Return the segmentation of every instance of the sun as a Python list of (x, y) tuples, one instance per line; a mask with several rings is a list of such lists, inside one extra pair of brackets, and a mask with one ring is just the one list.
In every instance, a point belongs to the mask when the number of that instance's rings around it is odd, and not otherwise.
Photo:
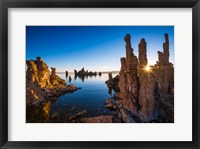
[(150, 67), (147, 65), (145, 68), (146, 71), (150, 71)]

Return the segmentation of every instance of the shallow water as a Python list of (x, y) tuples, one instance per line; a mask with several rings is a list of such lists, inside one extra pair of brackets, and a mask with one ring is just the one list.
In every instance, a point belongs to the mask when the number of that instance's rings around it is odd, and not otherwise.
[[(58, 98), (55, 103), (51, 103), (51, 113), (58, 112), (61, 116), (65, 117), (76, 113), (85, 110), (87, 110), (87, 116), (92, 116), (105, 115), (110, 113), (110, 110), (104, 108), (104, 102), (106, 99), (111, 97), (114, 92), (113, 90), (109, 90), (106, 84), (105, 83), (106, 80), (108, 80), (108, 75), (107, 73), (105, 74), (100, 75), (102, 76), (96, 75), (98, 76), (90, 76), (83, 78), (78, 78), (80, 77), (75, 78), (74, 75), (69, 75), (73, 78), (71, 82), (69, 82), (69, 77), (66, 77), (65, 74), (58, 74), (61, 78), (66, 80), (67, 84), (67, 85), (72, 84), (73, 84), (77, 87), (81, 87), (81, 89), (76, 91), (72, 93), (68, 93)], [(117, 74), (113, 74), (113, 78), (114, 77), (118, 74), (116, 73)]]

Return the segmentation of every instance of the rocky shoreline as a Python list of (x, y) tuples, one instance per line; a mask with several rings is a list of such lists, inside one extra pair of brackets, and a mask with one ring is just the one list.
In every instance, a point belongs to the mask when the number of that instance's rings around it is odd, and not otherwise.
[(163, 52), (158, 51), (158, 59), (157, 63), (153, 66), (148, 66), (147, 51), (146, 43), (145, 39), (141, 39), (141, 40), (138, 46), (138, 51), (139, 55), (138, 58), (134, 55), (133, 50), (131, 46), (131, 38), (130, 34), (127, 34), (124, 39), (126, 46), (126, 58), (121, 58), (121, 69), (119, 74), (118, 79), (113, 79), (111, 74), (109, 74), (109, 80), (105, 82), (109, 88), (119, 87), (119, 88), (111, 99), (107, 99), (104, 104), (106, 108), (114, 110), (118, 113), (118, 119), (122, 122), (129, 123), (133, 123), (137, 122), (142, 123), (148, 122), (161, 123), (174, 123), (174, 69), (173, 64), (169, 62), (169, 43), (168, 34), (164, 34), (165, 40), (163, 44)]
[[(72, 84), (66, 86), (66, 81), (60, 78), (56, 73), (56, 69), (51, 67), (51, 73), (48, 66), (41, 57), (37, 57), (36, 60), (26, 60), (27, 67), (26, 76), (26, 112), (27, 122), (52, 123), (174, 123), (174, 69), (173, 64), (169, 62), (169, 39), (168, 34), (164, 35), (165, 39), (162, 52), (158, 51), (158, 60), (156, 64), (148, 67), (147, 50), (147, 42), (142, 38), (138, 46), (138, 57), (134, 55), (134, 51), (131, 45), (131, 38), (130, 34), (127, 34), (124, 39), (126, 46), (126, 57), (121, 57), (121, 68), (118, 75), (113, 78), (112, 73), (108, 73), (108, 80), (104, 82), (107, 84), (108, 89), (115, 92), (113, 96), (105, 100), (104, 105), (105, 108), (109, 109), (107, 113), (99, 112), (97, 116), (89, 116), (87, 109), (83, 109), (78, 112), (75, 107), (68, 109), (69, 113), (64, 116), (60, 115), (57, 111), (53, 113), (50, 111), (51, 103), (54, 103), (61, 96), (67, 93), (72, 93), (80, 89)], [(102, 75), (102, 72), (89, 72), (83, 68), (79, 71), (74, 70), (75, 79), (79, 76), (84, 82), (84, 78), (90, 76)], [(69, 83), (73, 79), (69, 75)], [(70, 74), (66, 70), (65, 75), (67, 76)]]
[[(61, 79), (57, 74), (56, 76), (56, 69), (51, 67), (51, 73), (50, 73), (48, 65), (44, 62), (43, 61), (41, 57), (37, 57), (36, 60), (27, 60), (26, 63), (27, 67), (26, 74), (26, 99), (27, 117), (27, 121), (29, 122), (33, 122), (37, 121), (42, 122), (46, 122), (48, 117), (50, 117), (49, 113), (50, 109), (50, 102), (52, 102), (56, 101), (58, 97), (67, 93), (72, 93), (77, 90), (81, 88), (79, 88), (73, 85), (74, 84), (66, 85), (66, 84), (65, 80)], [(35, 118), (37, 119), (38, 118), (40, 120), (35, 120)]]

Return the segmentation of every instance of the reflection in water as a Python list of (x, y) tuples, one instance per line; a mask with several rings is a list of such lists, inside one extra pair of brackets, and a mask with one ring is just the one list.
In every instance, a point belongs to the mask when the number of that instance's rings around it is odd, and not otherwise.
[[(96, 79), (97, 75), (97, 72), (94, 73), (90, 72), (89, 73), (86, 71), (88, 74), (86, 75), (74, 75), (74, 82), (77, 78), (77, 77), (81, 80), (83, 81), (81, 82), (84, 82), (86, 78), (87, 80), (89, 76), (90, 78), (95, 77)], [(102, 74), (98, 75), (101, 77)], [(70, 82), (71, 82), (71, 81), (70, 80)]]
[(85, 76), (78, 76), (82, 81), (83, 83), (85, 79)]
[(72, 93), (68, 93), (62, 96), (61, 96), (54, 100), (48, 101), (46, 103), (42, 103), (39, 107), (35, 106), (30, 107), (26, 111), (26, 117), (27, 122), (34, 122), (38, 123), (47, 122), (53, 122), (57, 123), (64, 122), (68, 122), (66, 119), (70, 116), (71, 116), (79, 112), (86, 110), (87, 112), (88, 113), (83, 116), (88, 117), (103, 115), (107, 115), (110, 114), (110, 110), (104, 107), (104, 104), (105, 100), (111, 97), (113, 93), (112, 89), (108, 89), (107, 85), (105, 83), (106, 80), (108, 80), (108, 74), (102, 74), (101, 76), (97, 75), (96, 77), (94, 76), (77, 77), (72, 74), (68, 75), (68, 77), (67, 78), (65, 73), (61, 74), (57, 74), (66, 81), (67, 85), (72, 84), (73, 84), (78, 87), (81, 87), (81, 89), (77, 91)]
[[(87, 115), (85, 116), (96, 116), (109, 114), (110, 110), (104, 107), (104, 103), (106, 99), (110, 98), (113, 94), (114, 93), (112, 89), (108, 89), (107, 85), (105, 83), (108, 79), (108, 74), (104, 72), (101, 76), (97, 75), (96, 76), (91, 76), (89, 75), (84, 77), (80, 77), (76, 76), (73, 74), (71, 74), (71, 77), (75, 79), (70, 82), (71, 83), (68, 82), (68, 78), (65, 77), (65, 75), (59, 74), (61, 78), (66, 80), (68, 85), (69, 84), (73, 84), (78, 87), (81, 87), (81, 89), (71, 94), (66, 94), (58, 98), (55, 104), (51, 106), (51, 109), (52, 113), (59, 111), (60, 115), (61, 115), (65, 116), (74, 114), (81, 111), (85, 110), (87, 111)], [(73, 110), (69, 114), (69, 109), (72, 109), (74, 106)], [(116, 73), (112, 75), (116, 76), (118, 74)]]
[(74, 81), (78, 80), (77, 79), (77, 75), (74, 75)]
[(49, 111), (50, 113), (50, 102), (49, 101), (45, 103), (44, 104), (44, 105), (42, 109), (43, 110), (44, 122), (47, 122), (49, 120), (50, 116)]
[(45, 102), (38, 106), (33, 105), (26, 108), (26, 122), (29, 123), (29, 122), (34, 123), (45, 123), (49, 121), (50, 115), (50, 109), (51, 105), (50, 101), (46, 101), (48, 102)]
[[(72, 80), (71, 76), (70, 75), (69, 78), (69, 84)], [(66, 78), (67, 78), (67, 77), (66, 76)]]
[(69, 73), (68, 72), (67, 70), (65, 73), (66, 78), (67, 78)]

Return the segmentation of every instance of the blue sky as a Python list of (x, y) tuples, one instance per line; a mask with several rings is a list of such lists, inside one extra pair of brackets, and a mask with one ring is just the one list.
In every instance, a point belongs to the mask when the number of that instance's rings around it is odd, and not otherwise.
[(164, 41), (164, 34), (167, 33), (169, 34), (170, 49), (170, 61), (174, 63), (174, 26), (26, 26), (26, 59), (34, 59), (38, 56), (42, 57), (45, 62), (51, 67), (57, 68), (57, 72), (63, 72), (66, 70), (73, 72), (74, 69), (79, 70), (84, 66), (86, 70), (99, 71), (111, 71), (120, 70), (120, 58), (125, 56), (125, 46), (124, 37), (128, 32), (131, 36), (131, 41), (135, 56), (138, 55), (138, 45), (142, 37), (146, 39), (147, 45), (147, 56), (149, 64), (155, 64), (158, 58), (157, 51), (162, 51), (163, 50), (162, 46)]

